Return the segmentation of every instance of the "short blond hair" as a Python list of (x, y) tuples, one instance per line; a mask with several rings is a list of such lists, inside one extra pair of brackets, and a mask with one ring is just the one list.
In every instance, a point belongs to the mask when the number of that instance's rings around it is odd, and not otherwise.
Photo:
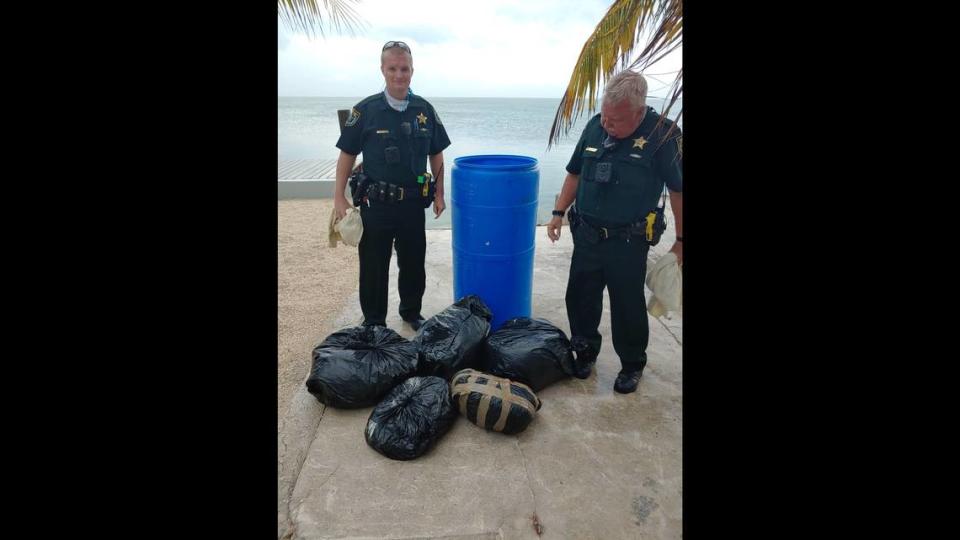
[(400, 52), (407, 55), (410, 63), (411, 67), (413, 66), (412, 53), (408, 50), (398, 47), (394, 47), (387, 49), (383, 50), (381, 54), (381, 68), (384, 64), (385, 60), (387, 54), (395, 52)]
[(603, 96), (603, 102), (610, 104), (614, 104), (626, 101), (636, 110), (643, 109), (646, 105), (645, 99), (648, 87), (646, 80), (640, 73), (630, 70), (625, 70), (612, 77), (607, 83), (604, 89)]

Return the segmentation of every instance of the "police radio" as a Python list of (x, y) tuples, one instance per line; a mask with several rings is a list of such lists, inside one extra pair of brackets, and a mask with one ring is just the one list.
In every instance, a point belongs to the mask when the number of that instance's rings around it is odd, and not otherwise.
[(424, 174), (417, 177), (418, 187), (421, 197), (423, 197), (423, 207), (428, 208), (433, 200), (436, 192), (436, 180), (430, 172), (424, 172)]
[(666, 186), (664, 186), (662, 205), (658, 206), (646, 216), (644, 231), (645, 239), (650, 246), (654, 246), (658, 244), (661, 237), (666, 228), (665, 210), (666, 200)]

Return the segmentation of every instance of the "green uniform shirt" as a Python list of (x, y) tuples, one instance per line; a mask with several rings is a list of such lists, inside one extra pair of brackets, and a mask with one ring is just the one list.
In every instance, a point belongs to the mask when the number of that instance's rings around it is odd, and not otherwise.
[(649, 106), (644, 119), (630, 137), (622, 139), (611, 139), (613, 146), (604, 147), (607, 136), (600, 123), (600, 114), (595, 115), (587, 124), (566, 168), (569, 173), (580, 176), (576, 198), (576, 209), (599, 226), (620, 226), (637, 222), (656, 207), (665, 185), (672, 191), (682, 192), (682, 156), (680, 128), (675, 128), (666, 139), (665, 134), (673, 122), (667, 118), (661, 127), (654, 131), (660, 115)]

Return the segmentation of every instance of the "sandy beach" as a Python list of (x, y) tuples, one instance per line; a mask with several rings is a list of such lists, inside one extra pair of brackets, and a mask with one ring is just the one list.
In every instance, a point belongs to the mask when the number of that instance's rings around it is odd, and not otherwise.
[(328, 248), (328, 224), (333, 205), (333, 199), (278, 200), (278, 417), (283, 415), (298, 387), (304, 383), (310, 369), (312, 349), (327, 336), (338, 329), (331, 326), (344, 303), (358, 287), (358, 261), (357, 248), (340, 244), (335, 248)]

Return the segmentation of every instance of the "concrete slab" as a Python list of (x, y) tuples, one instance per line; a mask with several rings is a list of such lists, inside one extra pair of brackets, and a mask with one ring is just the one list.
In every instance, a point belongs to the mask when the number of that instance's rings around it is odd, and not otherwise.
[[(281, 461), (279, 468), (278, 537), (311, 539), (330, 538), (519, 538), (681, 538), (682, 509), (682, 319), (650, 320), (651, 332), (647, 367), (636, 394), (618, 395), (611, 389), (620, 365), (610, 340), (609, 301), (607, 297), (600, 330), (605, 338), (595, 373), (588, 380), (568, 379), (539, 392), (543, 407), (527, 430), (516, 436), (487, 432), (461, 417), (430, 453), (410, 462), (391, 461), (366, 445), (363, 431), (372, 408), (353, 410), (326, 409), (303, 389), (294, 400), (289, 419), (282, 424), (278, 439)], [(532, 316), (548, 319), (569, 334), (563, 299), (573, 246), (566, 227), (560, 241), (551, 245), (544, 227), (537, 227)], [(427, 230), (427, 291), (422, 312), (427, 318), (453, 303), (451, 230)], [(409, 339), (415, 334), (397, 315), (396, 265), (393, 257), (387, 325)], [(337, 317), (343, 327), (361, 322), (362, 317), (356, 292)], [(651, 252), (652, 262), (673, 244), (671, 230)]]

